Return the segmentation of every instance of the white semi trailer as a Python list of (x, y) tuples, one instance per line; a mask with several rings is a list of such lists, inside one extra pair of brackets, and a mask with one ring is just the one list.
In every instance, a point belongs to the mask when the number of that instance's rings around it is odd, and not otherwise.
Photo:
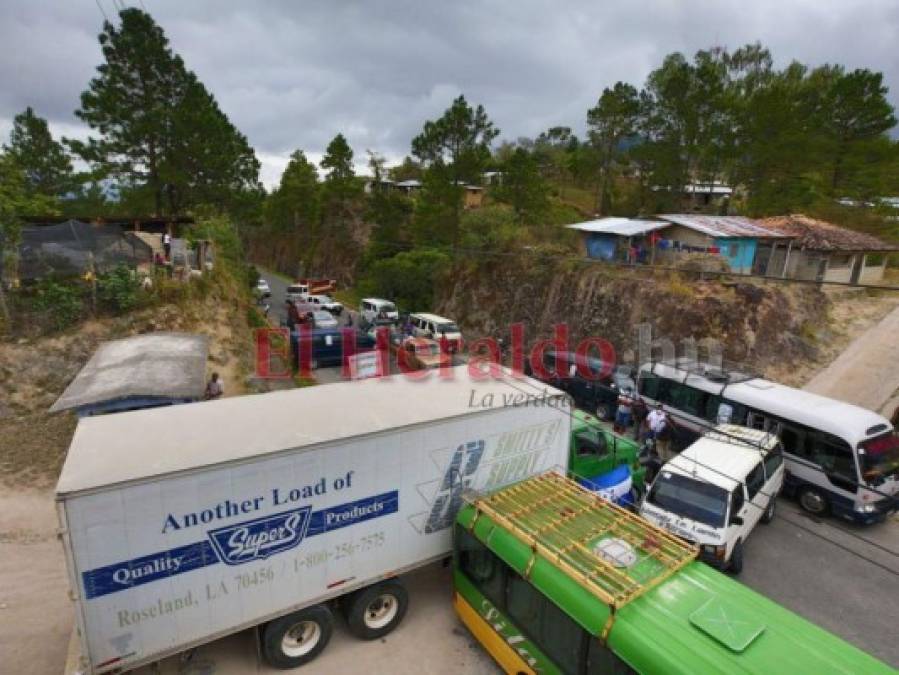
[(96, 673), (129, 670), (241, 630), (258, 626), (263, 655), (273, 666), (294, 667), (313, 659), (329, 642), (334, 608), (345, 613), (350, 630), (361, 639), (377, 638), (395, 628), (405, 613), (408, 598), (398, 575), (451, 554), (451, 525), (465, 489), (491, 490), (551, 468), (567, 468), (570, 416), (562, 393), (531, 380), (474, 380), (462, 366), (447, 380), (432, 374), (422, 382), (399, 377), (353, 382), (81, 419), (75, 433), (57, 488), (57, 506), (75, 608), (82, 672)]

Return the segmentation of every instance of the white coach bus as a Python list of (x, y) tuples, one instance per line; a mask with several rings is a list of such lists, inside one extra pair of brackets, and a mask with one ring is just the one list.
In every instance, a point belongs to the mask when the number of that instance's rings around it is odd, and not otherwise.
[(712, 424), (733, 423), (774, 432), (781, 438), (786, 460), (785, 493), (796, 496), (804, 510), (820, 515), (826, 512), (864, 525), (881, 521), (897, 510), (899, 487), (899, 437), (886, 418), (863, 408), (742, 373), (730, 372), (686, 359), (647, 363), (639, 369), (638, 391), (648, 406), (660, 404), (671, 416), (676, 430), (674, 442), (676, 450), (685, 447)]

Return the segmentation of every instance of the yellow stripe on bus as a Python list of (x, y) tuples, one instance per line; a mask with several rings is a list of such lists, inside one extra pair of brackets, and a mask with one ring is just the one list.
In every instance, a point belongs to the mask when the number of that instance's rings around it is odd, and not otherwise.
[(477, 640), (503, 669), (507, 673), (511, 675), (536, 675), (536, 673), (515, 651), (487, 622), (472, 606), (463, 599), (459, 593), (454, 593), (454, 607), (460, 619)]

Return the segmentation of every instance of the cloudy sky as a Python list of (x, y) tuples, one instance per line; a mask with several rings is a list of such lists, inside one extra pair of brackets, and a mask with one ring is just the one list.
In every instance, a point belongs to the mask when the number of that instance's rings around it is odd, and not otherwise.
[[(883, 71), (895, 106), (899, 101), (899, 1), (767, 0), (728, 2), (721, 0), (569, 0), (563, 3), (520, 0), (425, 2), (418, 0), (375, 1), (137, 0), (161, 23), (173, 47), (211, 90), (228, 116), (249, 138), (263, 164), (263, 182), (275, 184), (291, 150), (302, 148), (315, 160), (338, 130), (346, 135), (362, 163), (369, 148), (396, 160), (408, 153), (410, 141), (426, 120), (438, 116), (461, 91), (472, 102), (483, 103), (506, 139), (534, 135), (553, 125), (566, 125), (582, 131), (587, 108), (594, 104), (603, 87), (622, 79), (637, 84), (671, 51), (692, 52), (718, 44), (732, 49), (757, 39), (771, 49), (779, 65), (794, 59), (814, 65), (831, 62)], [(50, 121), (53, 133), (81, 137), (87, 133), (72, 114), (101, 57), (96, 37), (104, 15), (115, 18), (114, 0), (0, 0), (3, 13), (0, 31), (4, 57), (0, 61), (0, 136), (7, 137), (13, 115), (30, 105)]]

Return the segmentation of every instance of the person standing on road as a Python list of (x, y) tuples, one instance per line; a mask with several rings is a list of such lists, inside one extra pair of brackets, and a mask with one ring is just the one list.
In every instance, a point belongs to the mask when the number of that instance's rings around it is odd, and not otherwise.
[(223, 382), (217, 372), (213, 372), (211, 378), (207, 384), (204, 396), (204, 400), (213, 400), (219, 398), (223, 395)]
[(162, 241), (166, 260), (171, 260), (171, 250), (172, 246), (171, 241), (171, 235), (167, 232), (163, 233)]
[(656, 452), (663, 462), (667, 462), (672, 456), (669, 449), (670, 424), (667, 413), (663, 409), (662, 404), (657, 404), (656, 408), (651, 411), (647, 417), (650, 437), (654, 439)]
[(614, 424), (613, 428), (616, 434), (625, 434), (632, 421), (632, 415), (633, 399), (629, 390), (622, 390), (617, 400), (618, 405)]

